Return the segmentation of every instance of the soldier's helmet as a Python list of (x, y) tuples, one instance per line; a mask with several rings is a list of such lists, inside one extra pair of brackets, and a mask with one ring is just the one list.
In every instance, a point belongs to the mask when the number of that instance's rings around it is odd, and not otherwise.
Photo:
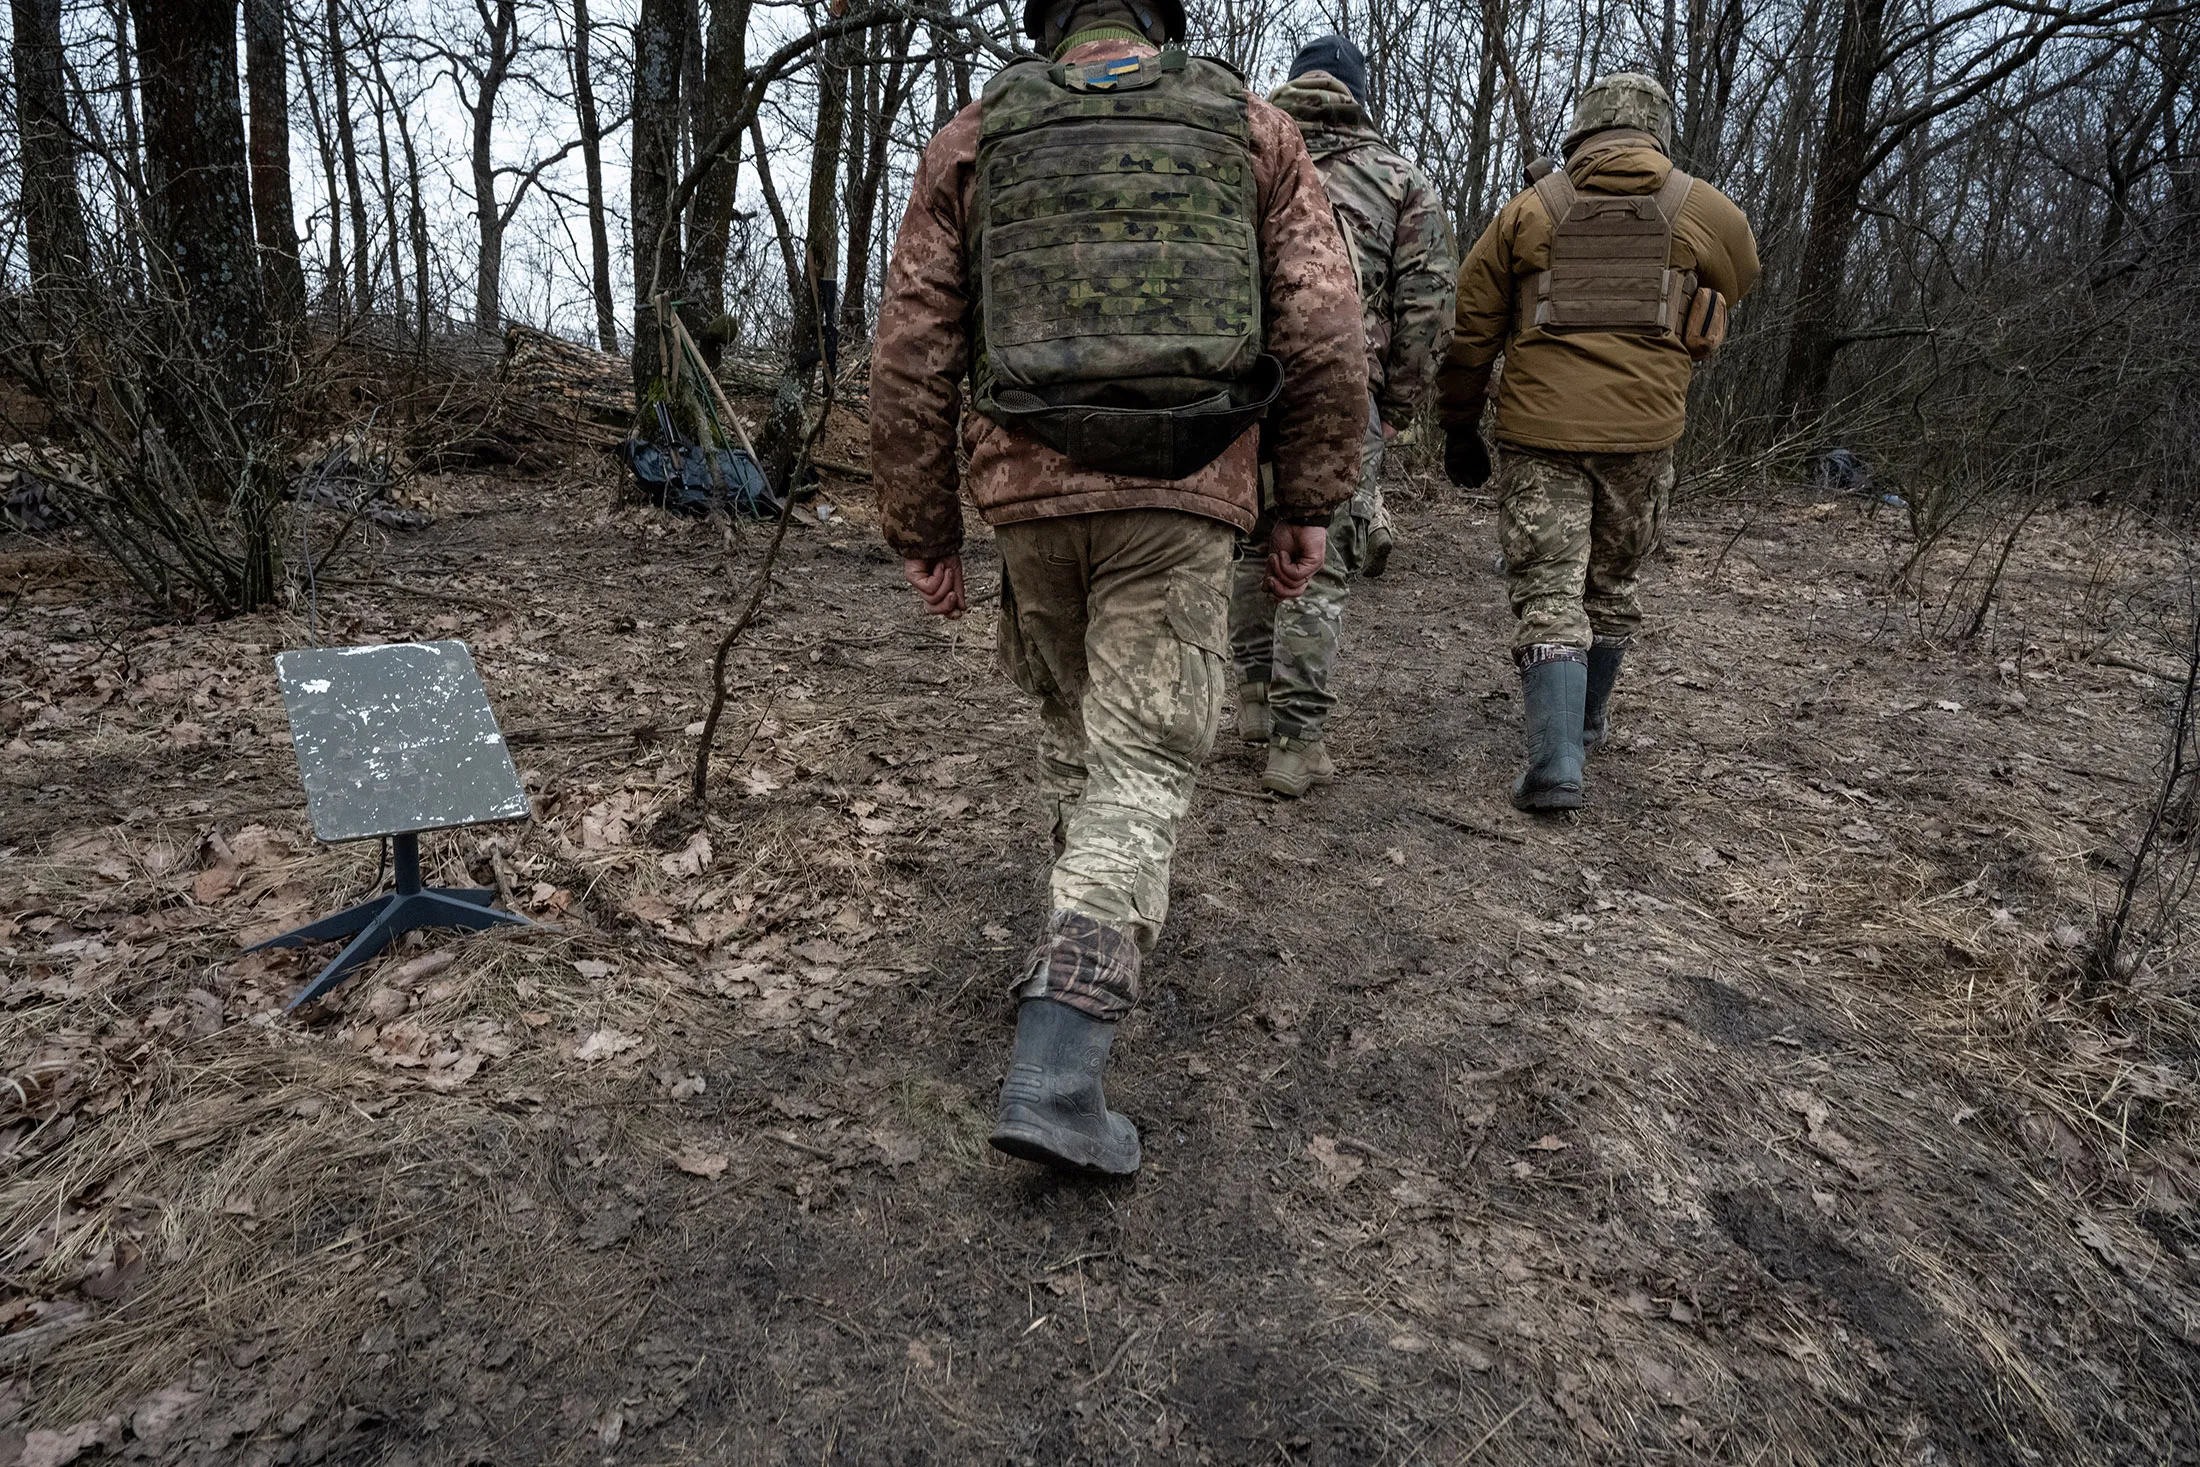
[[(1027, 37), (1049, 51), (1069, 32), (1071, 21), (1078, 11), (1094, 9), (1093, 0), (1026, 0), (1023, 15), (1023, 28)], [(1186, 13), (1180, 0), (1114, 0), (1113, 8), (1128, 11), (1137, 18), (1138, 27), (1157, 43), (1182, 41), (1187, 29)]]
[(1578, 94), (1572, 124), (1562, 142), (1562, 154), (1570, 156), (1581, 142), (1597, 133), (1617, 128), (1638, 129), (1654, 136), (1661, 150), (1670, 154), (1673, 142), (1675, 108), (1671, 97), (1656, 79), (1643, 73), (1625, 72), (1605, 76)]

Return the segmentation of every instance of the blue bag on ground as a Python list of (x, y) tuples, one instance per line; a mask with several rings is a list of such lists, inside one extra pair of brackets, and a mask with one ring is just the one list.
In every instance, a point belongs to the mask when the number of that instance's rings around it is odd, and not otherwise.
[(654, 440), (631, 435), (613, 450), (631, 468), (643, 497), (669, 512), (691, 517), (704, 517), (715, 505), (729, 513), (762, 518), (776, 515), (781, 508), (757, 462), (744, 450), (731, 448), (703, 449), (678, 429), (661, 403), (655, 409), (658, 430)]

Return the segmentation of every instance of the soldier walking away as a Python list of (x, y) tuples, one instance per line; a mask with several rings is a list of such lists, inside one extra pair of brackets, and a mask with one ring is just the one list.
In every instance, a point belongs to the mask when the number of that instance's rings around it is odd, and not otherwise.
[(1619, 72), (1584, 90), (1562, 145), (1563, 168), (1540, 162), (1529, 169), (1534, 185), (1507, 204), (1473, 247), (1459, 274), (1456, 328), (1438, 379), (1438, 414), (1446, 433), (1446, 470), (1455, 484), (1476, 488), (1491, 477), (1489, 453), (1479, 431), (1494, 361), (1503, 352), (1495, 419), (1501, 548), (1517, 630), (1512, 649), (1523, 679), (1526, 761), (1511, 798), (1523, 811), (1579, 808), (1585, 753), (1606, 739), (1608, 702), (1626, 647), (1640, 624), (1639, 577), (1670, 495), (1692, 369), (1724, 339), (1728, 306), (1747, 294), (1760, 274), (1755, 242), (1741, 209), (1710, 184), (1691, 178), (1669, 160), (1675, 109), (1666, 91), (1648, 75)]
[[(1267, 573), (1278, 597), (1297, 597), (1324, 559), (1325, 527), (1356, 481), (1366, 393), (1365, 355), (1349, 264), (1298, 129), (1226, 67), (1182, 50), (1185, 17), (1178, 0), (1027, 0), (1023, 28), (1048, 54), (1010, 64), (925, 149), (890, 267), (871, 375), (872, 460), (883, 532), (931, 613), (955, 617), (965, 608), (956, 442), (968, 452), (960, 483), (994, 531), (1002, 565), (999, 655), (1011, 679), (1040, 702), (1037, 776), (1052, 829), (1051, 915), (1016, 983), (1017, 1029), (992, 1144), (1005, 1152), (1065, 1169), (1125, 1175), (1141, 1160), (1136, 1127), (1106, 1107), (1100, 1072), (1165, 917), (1174, 836), (1219, 723), (1228, 659), (1227, 611), (1233, 546), (1258, 518), (1258, 421), (1265, 413), (1279, 456)], [(960, 414), (966, 375), (977, 413)]]
[(1424, 175), (1386, 144), (1365, 110), (1367, 71), (1363, 55), (1347, 37), (1332, 34), (1306, 44), (1291, 64), (1290, 79), (1269, 98), (1299, 126), (1343, 235), (1357, 281), (1367, 350), (1369, 405), (1356, 494), (1328, 523), (1326, 562), (1300, 597), (1279, 603), (1268, 591), (1260, 561), (1242, 561), (1235, 575), (1231, 611), (1232, 650), (1238, 671), (1238, 732), (1246, 742), (1269, 746), (1262, 785), (1294, 799), (1335, 775), (1324, 734), (1336, 700), (1330, 688), (1352, 578), (1380, 576), (1389, 556), (1391, 534), (1378, 483), (1386, 442), (1414, 421), (1424, 403), (1449, 339), (1457, 252), (1440, 198)]

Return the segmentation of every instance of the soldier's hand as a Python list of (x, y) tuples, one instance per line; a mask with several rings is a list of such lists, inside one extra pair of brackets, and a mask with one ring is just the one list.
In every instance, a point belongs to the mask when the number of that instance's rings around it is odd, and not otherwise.
[(1326, 526), (1295, 526), (1278, 522), (1272, 531), (1265, 587), (1277, 600), (1292, 600), (1303, 594), (1314, 576), (1322, 567), (1326, 553)]
[(967, 609), (962, 564), (959, 553), (936, 559), (904, 558), (904, 576), (923, 600), (929, 613), (951, 619), (959, 618)]
[(1488, 449), (1477, 429), (1471, 426), (1457, 426), (1447, 430), (1444, 462), (1447, 476), (1452, 483), (1463, 488), (1478, 488), (1485, 484), (1491, 475), (1492, 467)]

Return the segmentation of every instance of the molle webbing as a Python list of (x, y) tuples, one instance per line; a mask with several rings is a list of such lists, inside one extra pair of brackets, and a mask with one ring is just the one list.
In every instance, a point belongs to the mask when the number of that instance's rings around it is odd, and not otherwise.
[(1041, 438), (1089, 467), (1175, 479), (1205, 466), (1260, 414), (1250, 395), (1266, 389), (1256, 195), (1244, 85), (1224, 69), (1170, 48), (1159, 55), (1072, 65), (1016, 64), (985, 88), (972, 254), (980, 296), (974, 383), (980, 411)]
[(1552, 222), (1551, 267), (1522, 282), (1517, 301), (1516, 330), (1536, 328), (1555, 334), (1591, 331), (1638, 335), (1667, 335), (1678, 331), (1681, 313), (1695, 289), (1694, 273), (1670, 267), (1673, 229), (1694, 180), (1676, 167), (1653, 194), (1621, 195), (1579, 192), (1564, 171), (1551, 171), (1533, 184)]

